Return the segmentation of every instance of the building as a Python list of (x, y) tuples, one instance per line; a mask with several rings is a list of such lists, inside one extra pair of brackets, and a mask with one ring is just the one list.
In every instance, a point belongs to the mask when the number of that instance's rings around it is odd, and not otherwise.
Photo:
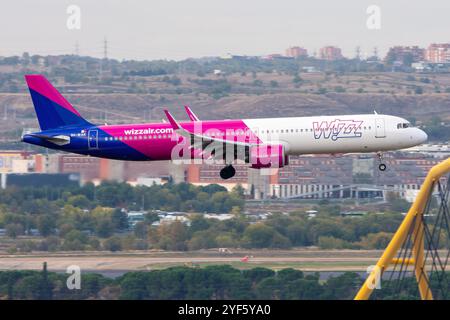
[(216, 219), (222, 221), (233, 219), (235, 216), (232, 214), (203, 214), (203, 218), (208, 219)]
[(3, 189), (14, 186), (19, 187), (33, 187), (37, 188), (48, 187), (65, 187), (69, 186), (76, 187), (80, 186), (80, 178), (78, 174), (70, 173), (65, 174), (53, 173), (55, 174), (47, 173), (0, 173), (0, 188)]
[(188, 226), (190, 226), (190, 219), (187, 217), (183, 215), (171, 215), (169, 214), (164, 217), (160, 218), (159, 222), (151, 225), (156, 226), (167, 224), (170, 224), (174, 222), (180, 222), (187, 225)]
[(291, 47), (287, 48), (285, 54), (287, 57), (299, 58), (300, 57), (307, 57), (308, 55), (307, 50), (301, 47), (295, 46)]
[(324, 60), (328, 60), (330, 61), (343, 59), (343, 57), (341, 49), (337, 47), (331, 46), (327, 46), (320, 49), (320, 58)]
[(32, 153), (28, 152), (20, 151), (0, 151), (0, 173), (24, 173), (33, 171), (34, 163), (33, 157)]
[(450, 63), (450, 43), (445, 43), (439, 44), (433, 43), (435, 44), (430, 44), (428, 48), (425, 51), (425, 59), (427, 62), (434, 63)]
[(398, 63), (404, 65), (410, 65), (415, 62), (419, 62), (424, 60), (425, 56), (425, 49), (421, 48), (417, 46), (395, 46), (390, 48), (385, 58), (385, 62), (390, 63)]
[(384, 174), (377, 170), (378, 163), (374, 155), (350, 155), (339, 157), (330, 155), (290, 156), (290, 165), (279, 169), (251, 169), (248, 164), (241, 163), (235, 164), (236, 174), (231, 180), (221, 180), (219, 173), (223, 166), (222, 164), (201, 164), (178, 165), (167, 161), (145, 162), (135, 162), (119, 161), (69, 154), (53, 154), (45, 155), (14, 151), (0, 151), (0, 181), (3, 188), (10, 184), (45, 183), (51, 180), (54, 184), (69, 183), (76, 184), (90, 182), (99, 183), (104, 180), (126, 181), (132, 185), (146, 185), (161, 184), (171, 181), (176, 183), (185, 182), (200, 186), (218, 184), (230, 191), (239, 184), (245, 189), (248, 196), (254, 199), (281, 198), (362, 198), (385, 197), (387, 192), (396, 192), (402, 197), (409, 200), (413, 198), (419, 189), (429, 169), (450, 155), (449, 146), (444, 145), (424, 145), (411, 148), (404, 152), (389, 153), (384, 156), (388, 169)]
[(137, 223), (142, 222), (145, 220), (145, 215), (147, 214), (146, 212), (136, 211), (131, 211), (127, 213), (127, 217), (129, 228), (133, 228), (135, 227)]
[(446, 143), (448, 144), (424, 144), (406, 149), (406, 150), (410, 152), (417, 153), (425, 154), (431, 156), (435, 158), (439, 158), (441, 159), (450, 157), (450, 143)]
[(260, 58), (263, 60), (291, 60), (295, 58), (290, 56), (285, 56), (281, 54), (275, 53), (276, 54), (271, 54), (265, 55)]
[(204, 186), (210, 184), (219, 184), (223, 186), (228, 190), (232, 190), (236, 185), (241, 184), (246, 190), (248, 186), (248, 176), (249, 172), (247, 169), (249, 165), (241, 164), (234, 165), (236, 171), (236, 175), (232, 179), (226, 180), (221, 179), (219, 172), (224, 166), (220, 164), (210, 164), (212, 165), (204, 164), (188, 164), (186, 172), (186, 182), (196, 185), (200, 186)]
[(411, 66), (414, 70), (418, 72), (422, 72), (431, 71), (432, 69), (431, 64), (423, 61), (419, 61), (421, 62), (413, 62), (411, 65)]
[(399, 152), (385, 155), (385, 159), (388, 169), (384, 174), (377, 170), (378, 163), (375, 157), (371, 155), (358, 155), (339, 157), (330, 155), (290, 156), (290, 165), (279, 169), (251, 169), (246, 165), (236, 165), (236, 177), (223, 181), (219, 176), (220, 165), (190, 165), (187, 170), (186, 181), (195, 185), (218, 184), (230, 190), (239, 183), (250, 197), (254, 199), (281, 198), (305, 198), (310, 199), (333, 198), (350, 198), (354, 199), (365, 198), (385, 198), (388, 192), (394, 192), (405, 199), (410, 200), (420, 187), (430, 168), (442, 161), (435, 153), (403, 153)]
[(97, 184), (104, 180), (121, 181), (126, 181), (133, 185), (148, 185), (165, 183), (170, 180), (176, 183), (185, 181), (185, 170), (184, 166), (175, 164), (165, 161), (139, 162), (124, 161), (112, 160), (73, 154), (61, 154), (42, 155), (34, 155), (35, 171), (42, 173), (76, 173), (80, 175), (82, 183), (91, 182)]

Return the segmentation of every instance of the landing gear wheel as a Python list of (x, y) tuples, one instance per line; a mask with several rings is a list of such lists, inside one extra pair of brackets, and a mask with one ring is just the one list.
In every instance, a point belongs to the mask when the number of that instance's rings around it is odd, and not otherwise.
[(221, 169), (220, 173), (220, 177), (225, 180), (231, 178), (235, 175), (236, 171), (234, 167), (231, 165), (227, 165), (227, 166), (222, 169)]
[(380, 163), (378, 167), (380, 171), (385, 171), (387, 167), (386, 164), (383, 163), (383, 156), (382, 152), (377, 152), (377, 155)]

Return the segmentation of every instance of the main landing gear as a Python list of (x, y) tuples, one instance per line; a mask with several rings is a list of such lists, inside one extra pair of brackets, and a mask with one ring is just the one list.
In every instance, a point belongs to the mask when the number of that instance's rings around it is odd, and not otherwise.
[(385, 171), (387, 167), (386, 164), (383, 163), (383, 156), (381, 152), (378, 152), (377, 155), (380, 163), (378, 167), (380, 171)]
[(235, 175), (236, 171), (234, 167), (232, 165), (228, 165), (221, 169), (220, 173), (220, 177), (225, 180), (231, 178)]

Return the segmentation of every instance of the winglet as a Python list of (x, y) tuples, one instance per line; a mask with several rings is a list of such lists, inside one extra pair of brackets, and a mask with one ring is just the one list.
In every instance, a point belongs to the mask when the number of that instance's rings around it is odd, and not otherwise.
[(168, 110), (164, 110), (164, 111), (169, 122), (172, 126), (173, 129), (176, 130), (181, 129), (181, 127), (175, 119), (170, 113)]
[(184, 107), (191, 121), (199, 121), (199, 119), (192, 111), (189, 106), (185, 105)]

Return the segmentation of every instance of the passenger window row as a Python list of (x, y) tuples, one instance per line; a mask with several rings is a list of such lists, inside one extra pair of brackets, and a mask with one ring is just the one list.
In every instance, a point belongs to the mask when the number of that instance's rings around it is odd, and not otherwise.
[[(283, 129), (277, 130), (279, 129), (266, 130), (262, 130), (261, 133), (267, 133), (265, 134), (274, 133), (293, 133), (311, 132), (315, 131), (311, 128), (307, 129)], [(356, 129), (361, 130), (370, 130), (373, 128), (370, 126), (365, 126), (363, 127), (359, 127)], [(326, 128), (317, 128), (316, 131), (328, 131), (332, 129)]]
[(104, 140), (107, 141), (120, 141), (137, 140), (141, 140), (160, 139), (164, 139), (171, 138), (171, 135), (169, 134), (163, 134), (161, 135), (139, 135), (129, 136), (109, 137), (105, 137)]

